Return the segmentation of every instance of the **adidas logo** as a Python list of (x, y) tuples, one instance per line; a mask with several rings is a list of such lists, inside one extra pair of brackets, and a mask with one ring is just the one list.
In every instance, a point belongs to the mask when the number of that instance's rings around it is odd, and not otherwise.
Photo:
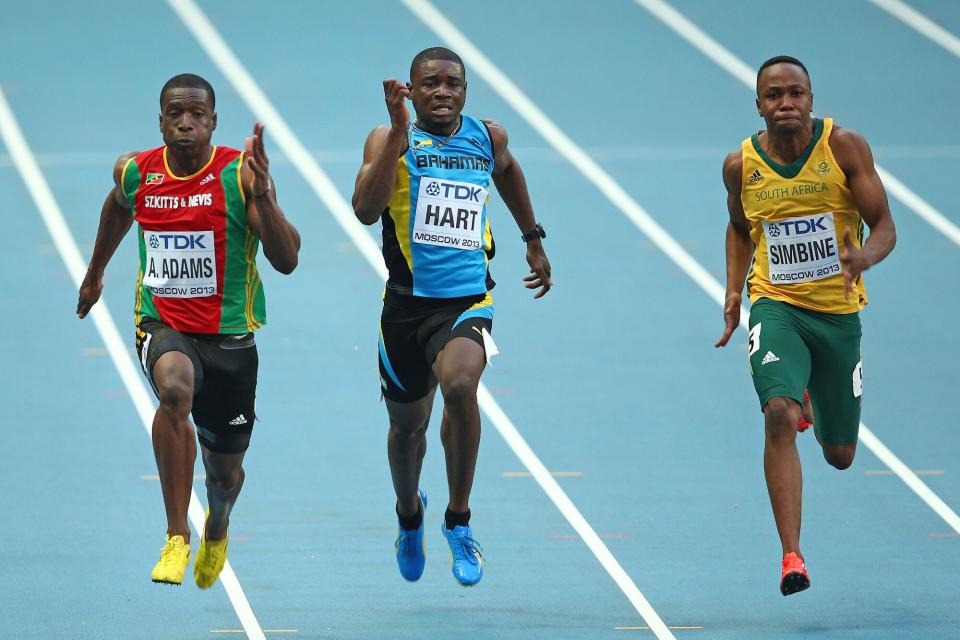
[(757, 168), (749, 177), (747, 180), (747, 184), (755, 184), (761, 182), (764, 178), (760, 172)]
[(247, 420), (243, 414), (240, 415), (227, 423), (232, 426), (238, 426), (242, 425), (247, 424)]
[(208, 175), (201, 180), (199, 184), (202, 186), (214, 180), (215, 178), (214, 174), (213, 173), (209, 173)]
[(768, 351), (765, 355), (762, 360), (761, 365), (767, 364), (771, 362), (776, 362), (781, 359), (775, 355), (772, 351)]

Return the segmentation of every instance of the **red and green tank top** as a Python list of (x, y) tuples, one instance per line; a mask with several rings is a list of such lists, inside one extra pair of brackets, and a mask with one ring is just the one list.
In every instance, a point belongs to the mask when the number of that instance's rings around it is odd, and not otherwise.
[(139, 153), (127, 162), (121, 175), (121, 187), (132, 207), (132, 214), (137, 222), (140, 266), (136, 290), (135, 317), (137, 324), (143, 316), (153, 317), (181, 332), (211, 334), (238, 334), (256, 330), (266, 323), (264, 292), (255, 262), (260, 236), (248, 225), (245, 197), (241, 184), (242, 151), (215, 146), (207, 164), (192, 176), (176, 177), (167, 165), (166, 146)]

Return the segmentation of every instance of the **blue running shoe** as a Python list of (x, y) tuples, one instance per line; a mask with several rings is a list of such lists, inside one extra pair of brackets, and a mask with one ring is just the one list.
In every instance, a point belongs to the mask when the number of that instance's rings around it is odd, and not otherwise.
[[(422, 575), (425, 565), (424, 526), (423, 520), (416, 530), (408, 530), (398, 527), (398, 533), (395, 543), (395, 549), (398, 566), (401, 574), (408, 581), (417, 581)], [(421, 510), (424, 515), (427, 504), (427, 497), (422, 490), (418, 490)]]
[(455, 526), (453, 530), (448, 529), (442, 521), (441, 527), (450, 548), (452, 564), (452, 572), (457, 581), (465, 587), (473, 586), (479, 582), (483, 574), (483, 559), (481, 554), (482, 550), (480, 546), (472, 537), (472, 530), (470, 526)]

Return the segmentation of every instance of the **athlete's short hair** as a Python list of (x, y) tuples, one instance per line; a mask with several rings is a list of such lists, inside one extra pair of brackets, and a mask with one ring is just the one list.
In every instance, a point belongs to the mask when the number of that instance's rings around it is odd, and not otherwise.
[(759, 97), (759, 82), (762, 71), (766, 68), (774, 65), (783, 63), (790, 64), (800, 67), (803, 71), (812, 87), (812, 84), (808, 70), (800, 60), (794, 57), (786, 55), (780, 55), (771, 58), (762, 63), (757, 72), (756, 82), (757, 86), (757, 93)]
[(433, 60), (441, 60), (454, 62), (460, 66), (465, 76), (466, 73), (464, 64), (462, 60), (456, 53), (449, 49), (442, 47), (431, 47), (419, 52), (413, 59), (410, 69), (410, 79), (412, 80), (416, 67), (423, 62)]
[(168, 90), (184, 88), (193, 89), (202, 89), (206, 91), (209, 98), (211, 109), (215, 109), (215, 93), (213, 88), (209, 82), (203, 78), (197, 75), (188, 73), (183, 73), (170, 78), (163, 86), (160, 95), (160, 101), (161, 109), (163, 108), (164, 98)]

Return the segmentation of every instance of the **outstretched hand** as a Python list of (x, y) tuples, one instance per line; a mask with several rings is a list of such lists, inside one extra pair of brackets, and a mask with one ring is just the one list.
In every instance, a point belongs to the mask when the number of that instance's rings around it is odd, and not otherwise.
[(551, 277), (551, 268), (542, 246), (538, 241), (534, 241), (527, 244), (527, 261), (530, 267), (531, 273), (523, 278), (525, 284), (525, 288), (532, 289), (541, 289), (535, 294), (534, 299), (542, 298), (550, 289), (553, 285)]
[(266, 155), (263, 141), (264, 125), (258, 122), (254, 126), (252, 137), (247, 138), (245, 142), (245, 148), (246, 162), (253, 174), (252, 180), (248, 186), (248, 193), (254, 197), (259, 197), (267, 194), (272, 187), (269, 171), (269, 161)]
[(719, 340), (715, 343), (715, 347), (725, 347), (730, 338), (739, 325), (740, 321), (741, 305), (742, 298), (740, 293), (731, 293), (727, 295), (724, 307), (724, 317), (725, 325), (724, 330)]
[(81, 284), (79, 291), (78, 302), (76, 311), (79, 318), (83, 320), (100, 297), (104, 286), (101, 278), (95, 277), (88, 271)]
[(850, 229), (846, 228), (843, 235), (840, 257), (842, 268), (842, 273), (844, 280), (844, 298), (849, 301), (849, 295), (853, 288), (853, 284), (862, 272), (869, 268), (870, 264), (865, 252), (853, 242)]
[(411, 92), (406, 84), (393, 78), (391, 78), (383, 81), (385, 100), (390, 117), (391, 125), (405, 131), (408, 129), (410, 120), (409, 112), (404, 101), (411, 98)]

